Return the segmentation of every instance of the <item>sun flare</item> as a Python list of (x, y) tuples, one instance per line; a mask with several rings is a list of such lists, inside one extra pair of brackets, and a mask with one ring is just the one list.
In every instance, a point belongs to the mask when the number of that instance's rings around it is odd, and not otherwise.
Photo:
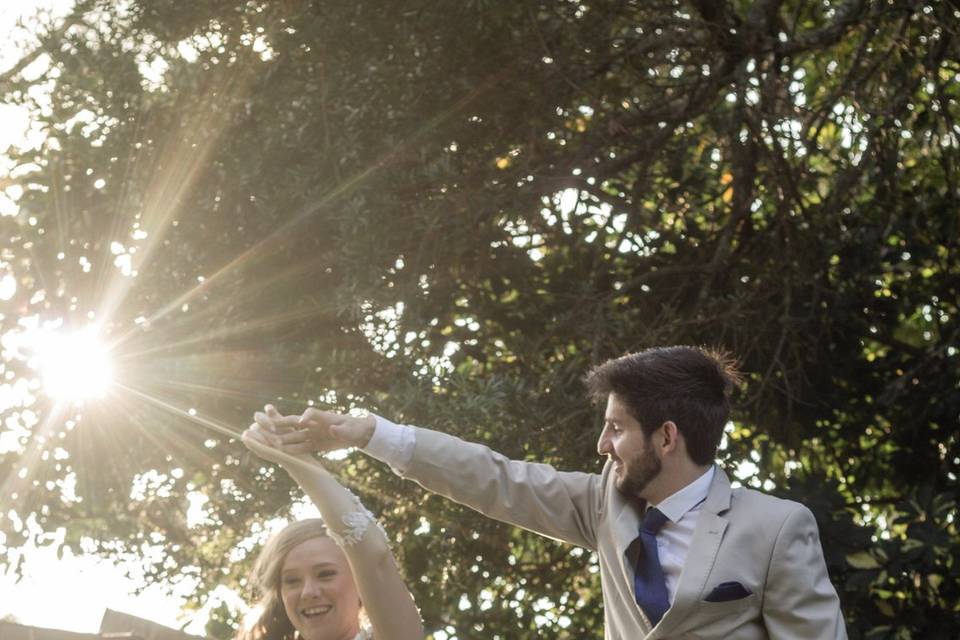
[(106, 348), (99, 339), (93, 327), (72, 334), (48, 333), (35, 346), (36, 362), (46, 394), (58, 400), (79, 401), (100, 398), (106, 394), (113, 382), (112, 369)]

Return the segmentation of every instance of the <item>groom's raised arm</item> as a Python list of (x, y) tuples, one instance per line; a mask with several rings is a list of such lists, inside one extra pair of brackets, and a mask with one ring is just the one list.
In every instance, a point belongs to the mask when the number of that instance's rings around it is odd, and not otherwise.
[[(597, 527), (604, 504), (602, 475), (559, 471), (549, 465), (511, 460), (484, 445), (469, 442), (448, 434), (417, 427), (398, 425), (379, 417), (357, 418), (310, 409), (300, 418), (297, 430), (281, 436), (292, 452), (319, 452), (336, 448), (355, 447), (388, 464), (401, 476), (415, 481), (426, 489), (472, 508), (487, 516), (551, 537), (591, 549), (596, 549)], [(283, 426), (294, 426), (287, 417)]]

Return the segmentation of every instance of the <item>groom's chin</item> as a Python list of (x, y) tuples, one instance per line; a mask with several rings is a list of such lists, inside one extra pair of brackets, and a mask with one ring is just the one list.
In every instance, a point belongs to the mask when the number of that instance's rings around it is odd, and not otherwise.
[(628, 476), (626, 475), (625, 468), (622, 464), (614, 466), (614, 483), (617, 490), (623, 492), (625, 484), (628, 484), (629, 480)]
[(642, 500), (642, 495), (649, 484), (651, 478), (638, 478), (636, 473), (632, 475), (627, 472), (625, 466), (621, 473), (615, 475), (614, 480), (615, 487), (620, 494), (632, 501), (638, 500)]
[(627, 497), (631, 497), (634, 492), (634, 488), (629, 477), (622, 473), (615, 474), (614, 482), (615, 488), (622, 494)]

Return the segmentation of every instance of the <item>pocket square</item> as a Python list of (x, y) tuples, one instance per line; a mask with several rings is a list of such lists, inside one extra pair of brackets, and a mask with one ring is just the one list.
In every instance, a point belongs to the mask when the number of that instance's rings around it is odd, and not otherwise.
[(741, 599), (751, 595), (751, 591), (738, 582), (725, 582), (716, 586), (705, 598), (705, 602), (727, 602)]

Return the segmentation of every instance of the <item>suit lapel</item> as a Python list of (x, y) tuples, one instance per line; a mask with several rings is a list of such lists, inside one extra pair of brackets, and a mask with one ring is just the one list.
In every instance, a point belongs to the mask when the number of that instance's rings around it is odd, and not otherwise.
[(731, 489), (729, 479), (720, 468), (716, 466), (714, 478), (702, 510), (699, 515), (692, 539), (678, 584), (673, 604), (649, 638), (655, 638), (667, 633), (679, 623), (685, 620), (698, 603), (705, 586), (707, 578), (714, 565), (728, 520), (720, 515), (730, 508)]
[(622, 569), (629, 579), (629, 584), (633, 585), (634, 568), (628, 565), (626, 552), (631, 543), (639, 537), (640, 518), (638, 510), (616, 491), (611, 499), (618, 514), (613, 526), (613, 534), (616, 551)]
[(608, 498), (616, 517), (611, 523), (610, 530), (613, 545), (613, 549), (626, 590), (623, 594), (623, 605), (633, 610), (642, 620), (646, 628), (645, 632), (650, 629), (652, 625), (644, 612), (636, 603), (634, 597), (634, 587), (635, 569), (631, 564), (628, 558), (627, 552), (630, 547), (639, 537), (640, 521), (640, 513), (645, 505), (636, 506), (621, 495), (619, 491), (614, 489), (611, 482), (612, 491)]

